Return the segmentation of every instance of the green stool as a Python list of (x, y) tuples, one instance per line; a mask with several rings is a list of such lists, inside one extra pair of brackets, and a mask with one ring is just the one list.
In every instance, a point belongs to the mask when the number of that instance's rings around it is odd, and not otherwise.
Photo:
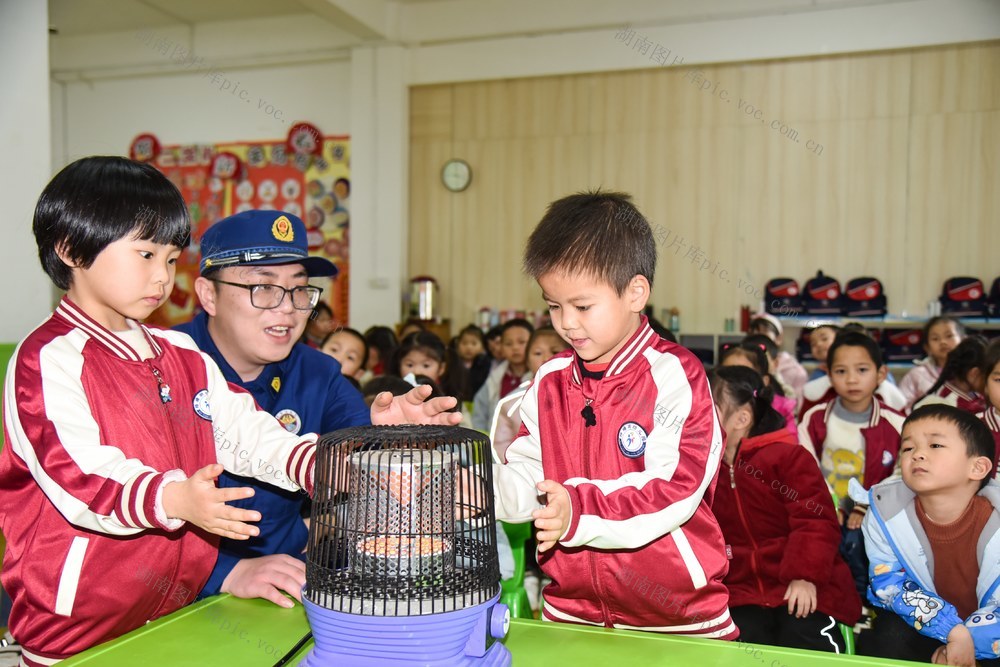
[(524, 585), (525, 571), (525, 544), (532, 538), (533, 526), (531, 522), (516, 524), (500, 522), (510, 542), (514, 558), (515, 568), (513, 576), (501, 582), (501, 593), (500, 602), (506, 604), (509, 609), (512, 618), (519, 618), (532, 619), (533, 615)]

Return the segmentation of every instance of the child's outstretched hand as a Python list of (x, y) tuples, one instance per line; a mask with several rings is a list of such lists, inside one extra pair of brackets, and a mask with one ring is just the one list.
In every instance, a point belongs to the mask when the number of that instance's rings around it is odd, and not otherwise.
[(798, 579), (790, 581), (783, 598), (788, 601), (788, 613), (798, 618), (803, 618), (816, 611), (817, 597), (817, 592), (814, 584), (805, 580)]
[(227, 501), (247, 498), (254, 495), (253, 488), (217, 488), (214, 481), (225, 470), (221, 464), (209, 464), (184, 481), (167, 483), (163, 488), (163, 508), (169, 518), (182, 519), (207, 531), (227, 538), (242, 540), (259, 534), (259, 529), (244, 522), (249, 521), (259, 521), (261, 517), (259, 512), (241, 509), (227, 505)]
[(861, 527), (865, 514), (863, 511), (858, 511), (852, 510), (847, 519), (846, 525), (849, 530), (855, 530)]
[(536, 537), (538, 545), (538, 551), (543, 552), (555, 546), (568, 527), (571, 513), (571, 505), (569, 495), (565, 488), (557, 482), (550, 480), (544, 480), (537, 484), (536, 488), (546, 495), (546, 506), (533, 512), (534, 524), (539, 530)]

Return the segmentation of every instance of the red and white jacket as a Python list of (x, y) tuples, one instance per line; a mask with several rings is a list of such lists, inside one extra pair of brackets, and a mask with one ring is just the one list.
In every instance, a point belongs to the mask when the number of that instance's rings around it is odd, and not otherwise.
[(817, 611), (831, 616), (842, 623), (853, 625), (861, 615), (861, 603), (848, 566), (840, 555), (841, 530), (828, 487), (813, 456), (798, 444), (797, 437), (781, 430), (742, 439), (732, 467), (723, 462), (712, 506), (732, 554), (726, 582), (732, 607), (750, 605), (769, 608), (786, 606), (785, 593), (792, 580), (805, 580), (815, 584), (817, 591)]
[[(545, 479), (556, 481), (568, 489), (572, 510), (569, 528), (555, 547), (539, 555), (539, 564), (553, 582), (544, 589), (544, 617), (549, 620), (726, 639), (736, 638), (739, 632), (729, 616), (727, 591), (722, 582), (728, 568), (721, 531), (709, 507), (723, 447), (723, 436), (702, 363), (684, 348), (657, 337), (644, 318), (638, 330), (613, 359), (600, 380), (582, 376), (576, 354), (568, 350), (543, 364), (521, 403), (522, 428), (505, 452), (506, 464), (494, 466), (498, 520), (525, 523), (539, 506), (536, 484)], [(589, 405), (596, 423), (586, 427), (582, 411)]]
[(9, 625), (28, 665), (48, 665), (137, 628), (194, 600), (216, 563), (218, 538), (166, 515), (161, 502), (164, 484), (185, 479), (204, 466), (217, 462), (237, 474), (255, 477), (289, 490), (310, 490), (316, 436), (293, 436), (270, 415), (258, 410), (250, 394), (229, 386), (216, 366), (184, 333), (141, 327), (153, 356), (147, 359), (64, 298), (53, 315), (21, 341), (9, 366), (4, 391), (5, 445), (0, 455), (0, 527), (7, 541), (2, 581), (13, 602)]
[(985, 410), (986, 405), (984, 397), (976, 392), (965, 392), (949, 382), (945, 382), (937, 391), (918, 400), (913, 405), (914, 410), (924, 405), (935, 404), (946, 404), (976, 415)]
[(994, 470), (993, 468), (994, 477), (1000, 478), (1000, 447), (1000, 412), (994, 407), (990, 406), (976, 416), (985, 423), (990, 430), (993, 437), (995, 446), (994, 463)]
[[(899, 413), (888, 407), (876, 397), (873, 403), (872, 413), (867, 427), (860, 429), (865, 442), (864, 453), (864, 472), (863, 487), (867, 489), (894, 474), (899, 452), (901, 428), (905, 418)], [(827, 423), (833, 411), (835, 399), (828, 402), (817, 405), (804, 414), (799, 427), (799, 442), (816, 455), (817, 460), (822, 460), (822, 452), (827, 434)]]

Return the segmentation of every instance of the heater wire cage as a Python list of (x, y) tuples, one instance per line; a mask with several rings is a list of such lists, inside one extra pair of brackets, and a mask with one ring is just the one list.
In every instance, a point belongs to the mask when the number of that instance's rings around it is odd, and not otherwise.
[(340, 430), (323, 436), (318, 443), (308, 548), (306, 598), (324, 608), (347, 613), (378, 616), (407, 616), (443, 613), (486, 603), (499, 594), (499, 574), (489, 438), (477, 432), (457, 427), (417, 426), (367, 426)]

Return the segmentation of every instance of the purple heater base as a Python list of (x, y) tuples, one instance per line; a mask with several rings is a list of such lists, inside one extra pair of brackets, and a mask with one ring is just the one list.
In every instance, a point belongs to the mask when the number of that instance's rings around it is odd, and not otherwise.
[(352, 614), (330, 610), (311, 603), (304, 594), (303, 602), (316, 644), (301, 664), (305, 667), (383, 667), (387, 665), (435, 667), (508, 667), (513, 659), (508, 649), (498, 641), (506, 634), (510, 616), (506, 606), (498, 603), (499, 595), (486, 603), (454, 611), (425, 615), (403, 616), (375, 616)]

